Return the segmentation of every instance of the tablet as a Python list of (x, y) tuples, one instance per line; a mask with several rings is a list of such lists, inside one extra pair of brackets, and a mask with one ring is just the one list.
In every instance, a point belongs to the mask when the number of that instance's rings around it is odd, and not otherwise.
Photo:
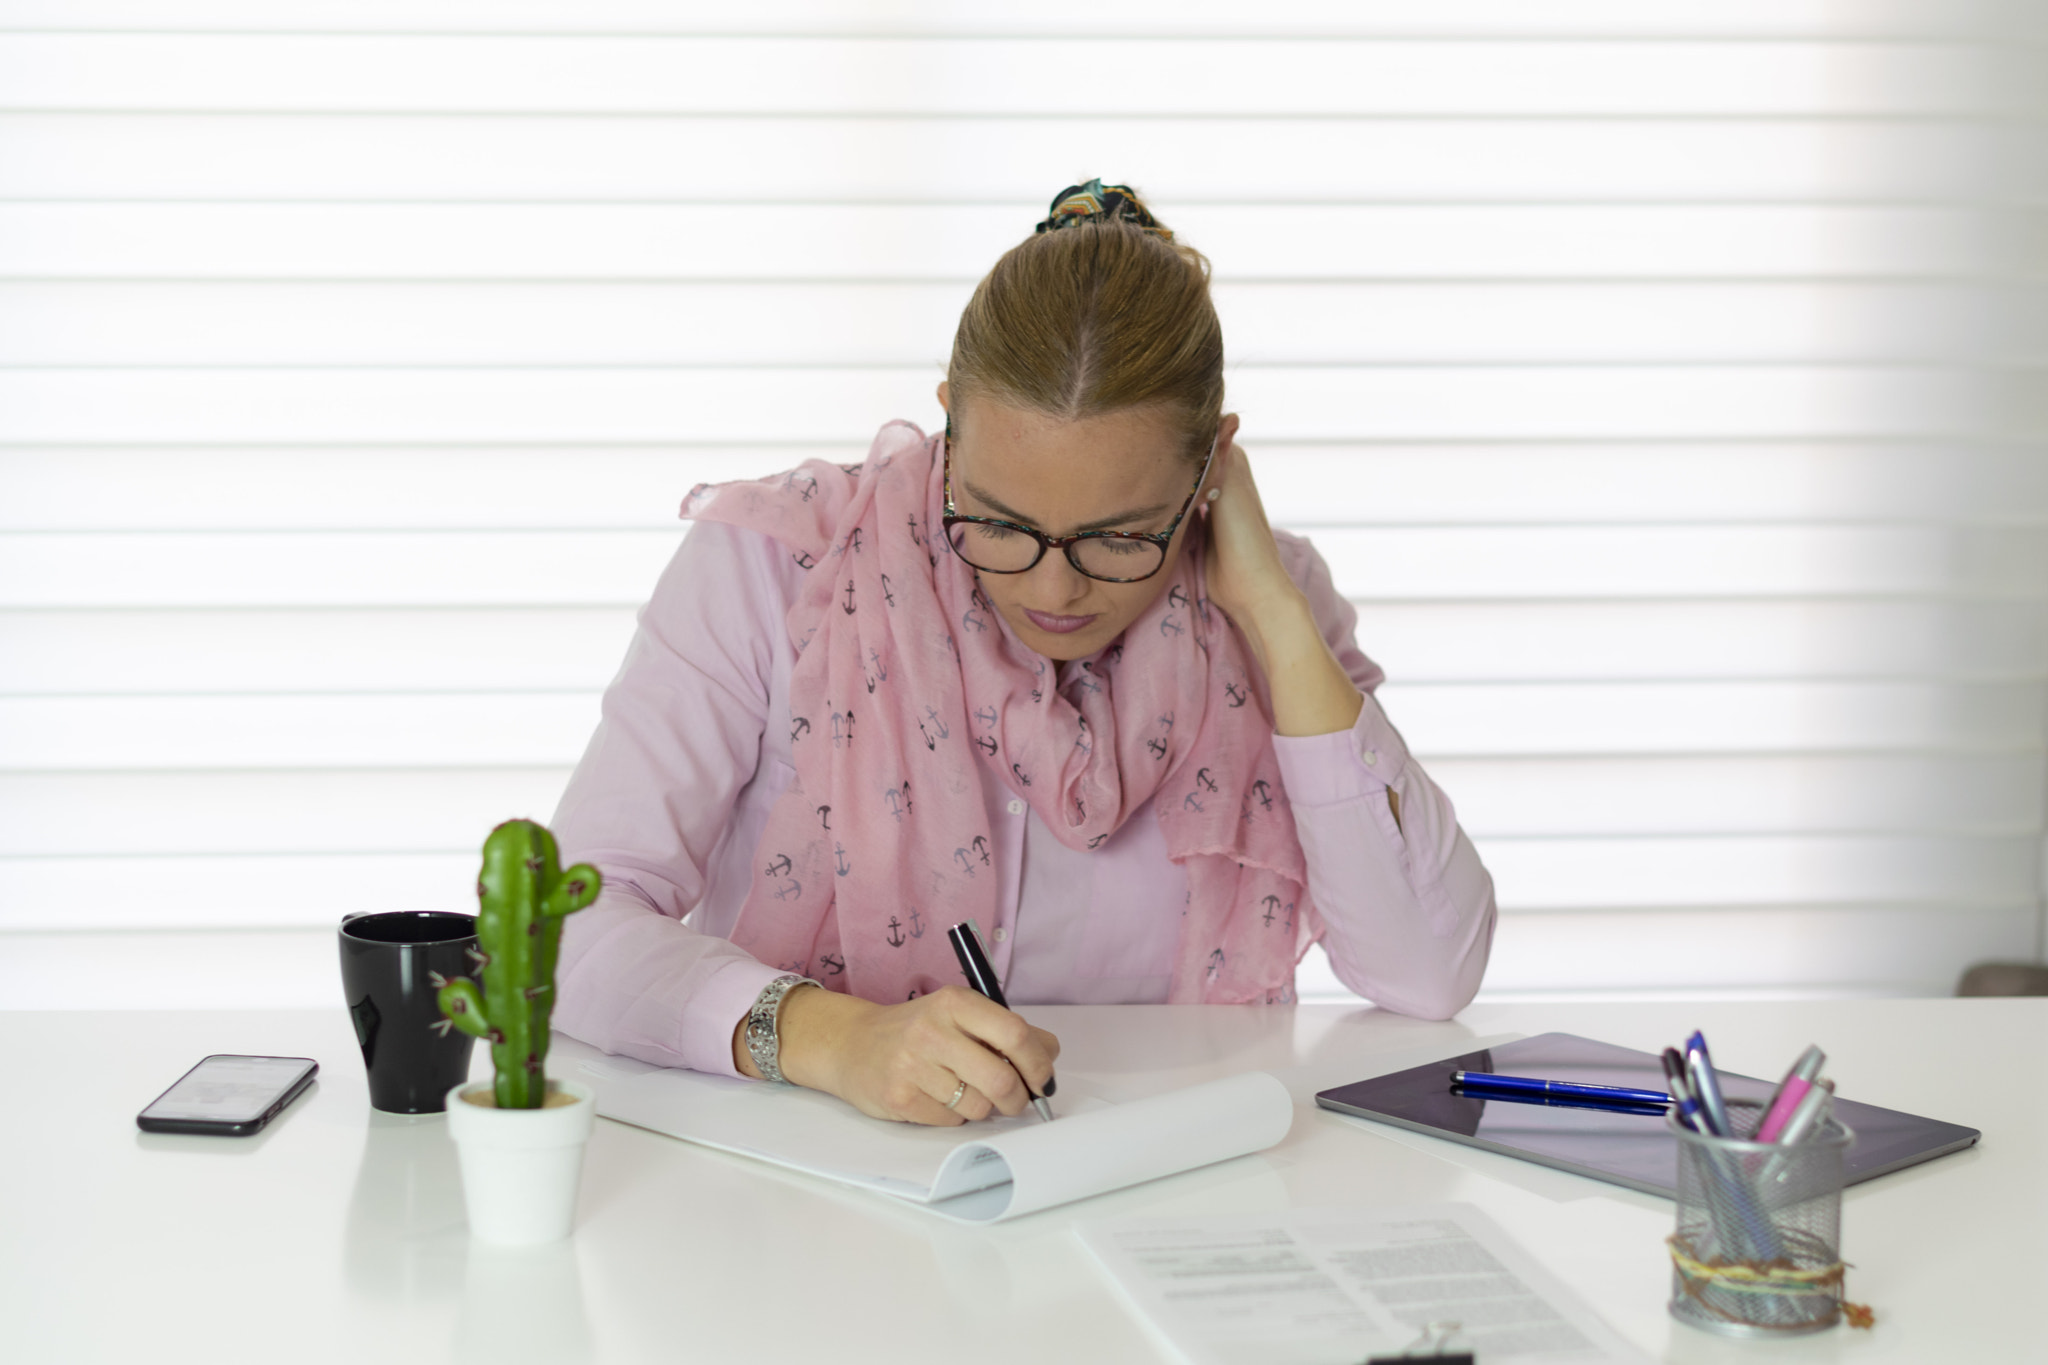
[[(1463, 1070), (1665, 1091), (1667, 1082), (1658, 1056), (1564, 1033), (1548, 1033), (1318, 1093), (1318, 1106), (1667, 1197), (1675, 1196), (1676, 1140), (1667, 1130), (1662, 1110), (1630, 1111), (1466, 1096), (1450, 1090), (1450, 1073)], [(1839, 1098), (1834, 1103), (1835, 1117), (1856, 1134), (1848, 1158), (1847, 1183), (1853, 1184), (1974, 1145), (1982, 1134), (1977, 1130)], [(1766, 1101), (1777, 1083), (1719, 1071), (1725, 1098)]]

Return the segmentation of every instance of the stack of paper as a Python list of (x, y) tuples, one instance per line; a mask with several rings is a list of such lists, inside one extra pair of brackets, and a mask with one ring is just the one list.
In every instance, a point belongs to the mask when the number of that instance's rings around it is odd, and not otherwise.
[(1055, 1106), (1062, 1116), (1048, 1124), (1031, 1115), (949, 1128), (923, 1127), (868, 1118), (836, 1098), (815, 1091), (662, 1068), (607, 1054), (568, 1038), (556, 1039), (550, 1069), (591, 1085), (601, 1115), (650, 1130), (886, 1193), (969, 1223), (998, 1221), (1270, 1147), (1286, 1136), (1294, 1109), (1284, 1085), (1264, 1072), (1248, 1073), (1137, 1101), (1112, 1105), (1063, 1086)]

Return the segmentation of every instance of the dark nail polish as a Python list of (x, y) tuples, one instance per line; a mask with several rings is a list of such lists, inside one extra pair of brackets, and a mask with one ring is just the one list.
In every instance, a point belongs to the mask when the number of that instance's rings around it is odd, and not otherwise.
[(1056, 1093), (1057, 1085), (1056, 1077), (1050, 1076), (1044, 1086), (1041, 1094), (1046, 1097), (1051, 1097)]

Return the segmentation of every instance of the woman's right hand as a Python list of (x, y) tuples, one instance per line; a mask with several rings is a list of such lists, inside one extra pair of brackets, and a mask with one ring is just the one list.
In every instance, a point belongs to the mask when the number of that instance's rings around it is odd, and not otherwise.
[[(948, 986), (930, 995), (889, 1006), (815, 987), (796, 989), (783, 999), (778, 1026), (780, 1067), (789, 1081), (834, 1094), (873, 1117), (945, 1127), (995, 1114), (1020, 1115), (1031, 1101), (1018, 1076), (1019, 1070), (1041, 1094), (1060, 1049), (1057, 1038), (964, 987)], [(735, 1059), (746, 1074), (754, 1074), (740, 1032), (736, 1031)], [(962, 1080), (968, 1087), (950, 1110), (946, 1104)]]

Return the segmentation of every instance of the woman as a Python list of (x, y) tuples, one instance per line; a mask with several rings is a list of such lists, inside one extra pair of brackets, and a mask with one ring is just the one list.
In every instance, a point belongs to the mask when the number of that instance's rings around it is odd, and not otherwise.
[(699, 522), (661, 579), (554, 822), (565, 856), (599, 865), (606, 891), (565, 929), (557, 1026), (600, 1047), (663, 1064), (808, 1084), (877, 1116), (938, 1125), (1018, 1112), (1051, 1079), (1057, 1039), (963, 988), (944, 930), (976, 918), (1013, 1003), (1290, 1002), (1296, 962), (1319, 939), (1346, 985), (1394, 1011), (1445, 1018), (1469, 1001), (1483, 973), (1495, 917), (1491, 883), (1441, 793), (1414, 762), (1370, 694), (1383, 675), (1352, 642), (1355, 616), (1306, 540), (1270, 529), (1223, 393), (1223, 348), (1204, 259), (1160, 226), (1129, 191), (1093, 182), (1065, 191), (1036, 233), (1002, 257), (965, 308), (939, 399), (949, 417), (942, 437), (891, 422), (859, 466), (814, 461), (770, 479), (695, 489), (682, 514)]

